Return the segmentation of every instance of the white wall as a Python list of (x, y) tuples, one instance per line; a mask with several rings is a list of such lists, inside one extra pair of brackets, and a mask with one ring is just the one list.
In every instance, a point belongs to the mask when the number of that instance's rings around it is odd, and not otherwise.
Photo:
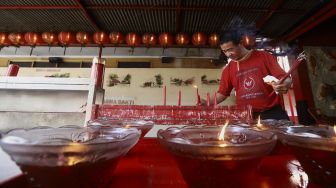
[[(105, 94), (105, 102), (118, 102), (118, 99), (134, 99), (134, 105), (163, 105), (163, 95), (164, 91), (163, 87), (159, 88), (147, 88), (141, 87), (144, 82), (155, 81), (154, 75), (161, 74), (164, 84), (167, 88), (167, 105), (177, 105), (178, 93), (180, 89), (182, 93), (182, 105), (194, 105), (196, 102), (196, 90), (192, 85), (186, 86), (176, 86), (170, 84), (170, 78), (179, 78), (183, 80), (190, 78), (195, 77), (195, 81), (194, 85), (198, 86), (201, 98), (206, 98), (206, 93), (210, 92), (212, 96), (218, 88), (218, 85), (205, 85), (201, 83), (201, 75), (207, 75), (207, 79), (220, 79), (221, 69), (201, 69), (179, 68), (153, 68), (149, 69), (131, 68), (107, 68), (105, 71), (105, 80), (104, 84)], [(70, 73), (70, 77), (89, 77), (91, 69), (85, 68), (20, 68), (18, 76), (46, 76), (54, 74), (59, 74)], [(108, 76), (112, 73), (117, 74), (120, 81), (129, 73), (132, 77), (130, 85), (119, 85), (111, 87), (107, 87), (108, 81)], [(221, 105), (230, 105), (235, 103), (234, 97), (230, 97)], [(0, 75), (4, 75), (7, 69), (6, 67), (0, 67)]]

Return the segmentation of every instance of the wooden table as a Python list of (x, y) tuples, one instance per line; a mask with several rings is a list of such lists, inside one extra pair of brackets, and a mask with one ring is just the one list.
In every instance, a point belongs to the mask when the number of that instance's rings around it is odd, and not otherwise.
[[(144, 139), (128, 154), (120, 160), (116, 169), (113, 175), (113, 181), (110, 188), (182, 188), (188, 188), (176, 164), (174, 159), (159, 143), (157, 139)], [(265, 157), (262, 161), (259, 169), (255, 175), (255, 180), (259, 188), (322, 188), (321, 186), (310, 184), (308, 184), (308, 178), (304, 171), (301, 169), (300, 165), (290, 153), (284, 153), (282, 154), (275, 154)], [(23, 188), (28, 187), (26, 181), (23, 176), (19, 176), (0, 185), (1, 188)]]

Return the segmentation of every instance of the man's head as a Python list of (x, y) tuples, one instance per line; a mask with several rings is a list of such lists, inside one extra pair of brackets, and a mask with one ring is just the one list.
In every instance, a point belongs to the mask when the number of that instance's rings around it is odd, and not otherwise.
[(233, 60), (237, 60), (241, 58), (243, 54), (243, 52), (247, 49), (241, 44), (242, 36), (243, 36), (239, 31), (235, 30), (229, 30), (221, 34), (220, 39), (220, 46), (224, 54), (229, 58)]

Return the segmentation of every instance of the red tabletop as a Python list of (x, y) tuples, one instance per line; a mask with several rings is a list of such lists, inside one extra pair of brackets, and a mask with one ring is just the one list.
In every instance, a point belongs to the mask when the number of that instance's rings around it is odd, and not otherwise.
[[(144, 139), (124, 157), (120, 160), (116, 169), (113, 175), (113, 180), (110, 188), (145, 188), (188, 188), (179, 170), (174, 158), (160, 145), (157, 139)], [(257, 172), (253, 176), (253, 187), (260, 188), (322, 188), (321, 186), (310, 184), (308, 182), (308, 178), (298, 162), (290, 153), (284, 153), (280, 154), (275, 154), (265, 157), (261, 162), (261, 164)], [(28, 187), (26, 182), (22, 175), (1, 185), (0, 187), (9, 188), (15, 187), (18, 188), (23, 188)]]

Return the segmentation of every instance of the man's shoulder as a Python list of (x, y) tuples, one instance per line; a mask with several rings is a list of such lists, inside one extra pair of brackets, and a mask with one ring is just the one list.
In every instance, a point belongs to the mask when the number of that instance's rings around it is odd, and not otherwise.
[(272, 54), (266, 51), (262, 50), (253, 50), (253, 53), (257, 55), (263, 55), (272, 56)]

